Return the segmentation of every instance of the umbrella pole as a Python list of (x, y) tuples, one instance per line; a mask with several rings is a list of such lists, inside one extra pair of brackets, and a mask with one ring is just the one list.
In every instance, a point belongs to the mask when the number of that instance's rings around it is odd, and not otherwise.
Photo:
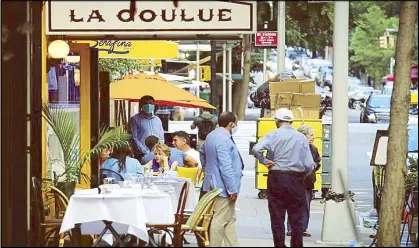
[(114, 119), (115, 127), (118, 127), (119, 125), (119, 102), (118, 100), (114, 100)]
[(128, 120), (131, 116), (131, 103), (133, 102), (129, 101), (128, 102)]

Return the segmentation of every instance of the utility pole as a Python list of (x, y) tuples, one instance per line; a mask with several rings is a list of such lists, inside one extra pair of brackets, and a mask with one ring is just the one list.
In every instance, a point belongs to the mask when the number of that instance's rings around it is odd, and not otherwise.
[[(340, 83), (333, 86), (332, 111), (332, 158), (331, 181), (331, 187), (330, 192), (347, 196), (348, 184), (348, 108), (347, 104), (348, 90), (348, 64), (349, 59), (348, 52), (349, 14), (349, 1), (334, 2), (334, 53), (333, 81)], [(329, 243), (347, 243), (356, 239), (356, 231), (353, 218), (355, 214), (354, 204), (346, 196), (344, 201), (337, 201), (334, 199), (330, 199), (325, 202), (322, 236), (322, 242)]]
[(279, 1), (278, 6), (279, 10), (278, 11), (278, 26), (277, 24), (278, 30), (278, 35), (277, 56), (277, 72), (280, 73), (285, 72), (285, 1)]
[(218, 97), (218, 90), (216, 80), (216, 62), (217, 58), (216, 53), (216, 42), (215, 40), (211, 40), (210, 42), (211, 46), (211, 85), (210, 102), (213, 106), (217, 107), (217, 110), (213, 110), (213, 114), (219, 115), (218, 114), (218, 109), (219, 104)]
[(233, 63), (232, 54), (232, 46), (230, 43), (227, 49), (228, 53), (228, 103), (227, 110), (231, 112), (232, 110), (232, 103), (233, 99), (232, 84), (233, 83), (232, 78), (232, 61)]
[[(265, 47), (263, 50), (263, 82), (264, 84), (267, 80), (267, 75), (266, 77), (267, 71), (267, 50)], [(264, 31), (267, 31), (268, 27), (268, 21), (265, 21), (264, 24)]]
[(227, 104), (227, 94), (226, 89), (227, 91), (226, 84), (226, 43), (224, 42), (222, 46), (223, 52), (223, 59), (222, 70), (223, 68), (222, 75), (222, 112), (225, 112), (226, 110)]

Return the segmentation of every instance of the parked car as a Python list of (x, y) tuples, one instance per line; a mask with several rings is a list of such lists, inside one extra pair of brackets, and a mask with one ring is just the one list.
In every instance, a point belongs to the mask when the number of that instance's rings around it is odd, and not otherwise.
[(333, 73), (333, 69), (325, 69), (324, 71), (320, 82), (320, 86), (324, 88), (329, 91), (332, 91)]
[(350, 77), (352, 76), (348, 77), (348, 84), (350, 85), (361, 86), (365, 86), (365, 84), (359, 79), (355, 77)]
[(351, 108), (359, 110), (361, 109), (363, 104), (365, 103), (368, 98), (372, 93), (376, 94), (380, 94), (380, 90), (374, 90), (374, 88), (370, 87), (364, 87), (349, 85), (348, 88), (348, 104), (349, 108)]
[(372, 123), (389, 122), (390, 116), (391, 95), (379, 95), (371, 94), (368, 99), (364, 107), (362, 108), (360, 116), (360, 122), (363, 123)]
[(317, 73), (315, 78), (315, 82), (320, 86), (322, 81), (325, 76), (325, 72), (328, 71), (333, 71), (333, 66), (320, 66), (319, 69), (318, 73)]
[(384, 86), (383, 90), (383, 94), (390, 95), (392, 95), (393, 87), (394, 86)]
[(309, 77), (313, 79), (315, 78), (321, 66), (332, 66), (332, 63), (330, 61), (321, 59), (315, 59), (311, 60), (310, 68), (308, 74)]

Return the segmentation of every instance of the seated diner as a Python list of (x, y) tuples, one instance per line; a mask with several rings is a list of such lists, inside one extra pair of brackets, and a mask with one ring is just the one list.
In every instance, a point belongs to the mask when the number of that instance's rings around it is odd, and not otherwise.
[(110, 155), (103, 164), (102, 167), (104, 169), (108, 169), (118, 173), (125, 179), (123, 180), (129, 180), (131, 174), (135, 174), (139, 173), (142, 174), (142, 169), (141, 165), (138, 160), (131, 157), (131, 150), (128, 144), (120, 147), (114, 148)]

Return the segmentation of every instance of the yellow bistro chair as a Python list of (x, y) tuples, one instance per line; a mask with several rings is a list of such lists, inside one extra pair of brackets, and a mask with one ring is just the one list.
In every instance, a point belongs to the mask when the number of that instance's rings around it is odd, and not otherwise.
[(194, 185), (196, 185), (197, 177), (199, 169), (198, 167), (193, 168), (189, 168), (179, 167), (177, 169), (178, 173), (178, 177), (185, 178), (189, 178)]

